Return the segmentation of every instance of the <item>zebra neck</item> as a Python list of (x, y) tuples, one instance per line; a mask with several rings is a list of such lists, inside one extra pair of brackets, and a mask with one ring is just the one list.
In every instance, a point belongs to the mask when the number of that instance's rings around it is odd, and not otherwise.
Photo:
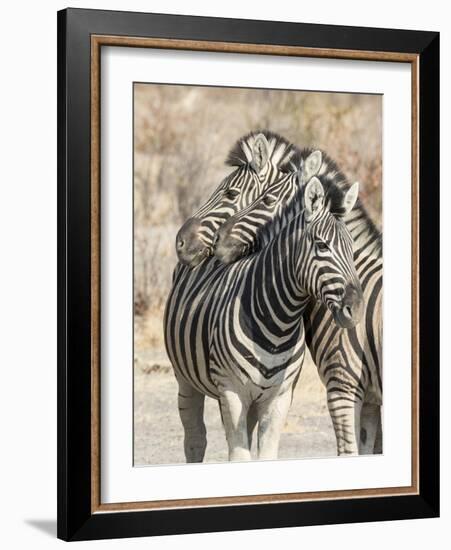
[(354, 253), (356, 262), (362, 254), (378, 258), (382, 258), (382, 236), (380, 232), (372, 221), (362, 204), (359, 202), (345, 219), (345, 223), (352, 236), (354, 243)]
[(298, 228), (296, 223), (291, 223), (256, 256), (250, 276), (246, 278), (241, 297), (241, 318), (253, 325), (250, 329), (258, 342), (268, 341), (280, 350), (284, 345), (291, 346), (302, 329), (302, 315), (310, 298), (300, 290), (296, 270), (296, 263)]

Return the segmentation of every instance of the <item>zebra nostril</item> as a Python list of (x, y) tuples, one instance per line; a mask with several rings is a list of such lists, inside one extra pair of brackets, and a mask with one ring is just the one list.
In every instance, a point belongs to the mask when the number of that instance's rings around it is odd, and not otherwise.
[(183, 248), (185, 244), (185, 241), (182, 239), (178, 239), (177, 242), (177, 247), (179, 250)]
[(348, 319), (352, 319), (352, 310), (350, 306), (344, 306), (342, 311), (343, 311), (344, 316)]

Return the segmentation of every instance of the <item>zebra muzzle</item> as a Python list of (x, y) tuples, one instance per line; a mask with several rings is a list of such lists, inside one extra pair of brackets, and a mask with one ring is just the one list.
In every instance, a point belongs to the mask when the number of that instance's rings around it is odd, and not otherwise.
[(241, 241), (232, 236), (232, 231), (235, 227), (236, 221), (235, 216), (231, 216), (219, 229), (215, 235), (213, 247), (214, 254), (222, 263), (227, 264), (233, 263), (243, 257), (246, 253), (246, 248)]
[(229, 264), (234, 262), (241, 258), (244, 254), (243, 244), (239, 241), (230, 237), (226, 239), (221, 239), (216, 242), (214, 248), (214, 254), (221, 262), (225, 264)]
[(201, 220), (194, 218), (189, 218), (179, 231), (176, 237), (176, 250), (179, 262), (192, 268), (198, 265), (202, 260), (210, 255), (211, 249), (203, 243), (199, 235), (199, 231), (202, 224)]
[(335, 307), (332, 313), (336, 324), (342, 328), (352, 328), (360, 322), (363, 312), (363, 295), (360, 286), (358, 287), (354, 285), (347, 285), (341, 305)]

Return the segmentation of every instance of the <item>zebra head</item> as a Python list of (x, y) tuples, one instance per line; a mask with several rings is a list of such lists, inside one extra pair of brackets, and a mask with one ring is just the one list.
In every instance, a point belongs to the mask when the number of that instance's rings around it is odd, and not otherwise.
[(283, 175), (293, 170), (292, 160), (298, 152), (297, 148), (282, 137), (272, 132), (266, 130), (261, 132), (252, 132), (239, 140), (229, 154), (226, 164), (235, 168), (233, 172), (227, 176), (209, 198), (206, 203), (202, 205), (194, 215), (186, 221), (179, 231), (176, 237), (176, 250), (179, 261), (183, 264), (194, 267), (211, 254), (213, 242), (216, 232), (221, 225), (233, 215), (249, 205), (270, 185), (276, 181)]
[[(298, 255), (298, 269), (300, 284), (304, 292), (326, 305), (331, 312), (337, 325), (343, 328), (353, 328), (360, 320), (363, 313), (363, 294), (354, 262), (353, 240), (351, 234), (341, 216), (334, 215), (325, 206), (325, 194), (323, 186), (318, 178), (314, 176), (305, 187), (304, 196), (303, 230), (299, 243), (300, 249)], [(346, 192), (343, 203), (343, 210), (347, 215), (352, 209), (357, 199), (358, 193), (358, 183), (356, 183)]]

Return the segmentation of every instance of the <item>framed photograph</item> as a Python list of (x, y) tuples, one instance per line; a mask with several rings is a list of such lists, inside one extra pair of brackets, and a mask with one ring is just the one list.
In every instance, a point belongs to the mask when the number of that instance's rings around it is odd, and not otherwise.
[(439, 201), (439, 34), (431, 32), (70, 9), (58, 13), (58, 262), (59, 266), (58, 467), (58, 537), (77, 540), (432, 517), (439, 515), (438, 205)]

